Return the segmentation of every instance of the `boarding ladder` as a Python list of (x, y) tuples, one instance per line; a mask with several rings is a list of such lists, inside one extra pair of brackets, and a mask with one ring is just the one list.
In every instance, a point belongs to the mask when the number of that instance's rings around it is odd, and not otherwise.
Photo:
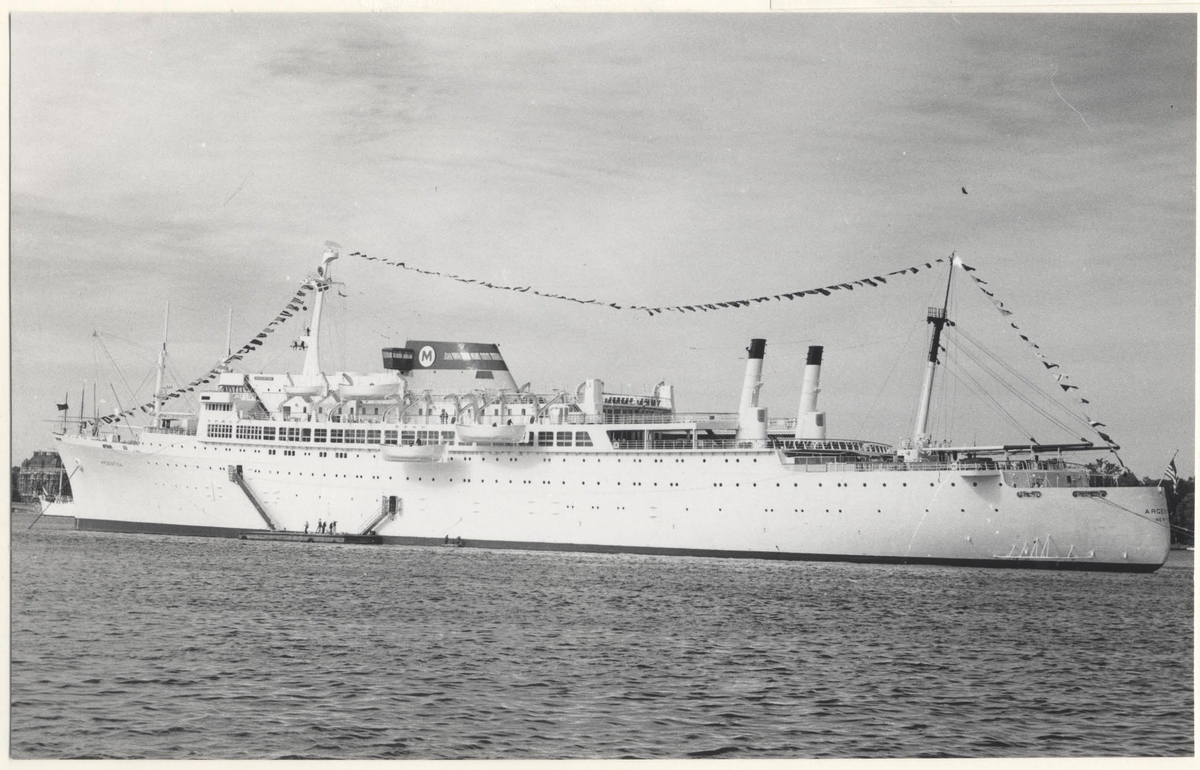
[(402, 503), (401, 499), (394, 495), (392, 496), (383, 496), (379, 509), (372, 517), (369, 523), (361, 529), (360, 534), (365, 535), (369, 535), (381, 523), (389, 517), (393, 518), (402, 511)]
[(229, 478), (240, 488), (267, 525), (271, 532), (277, 530), (276, 525), (248, 486), (243, 477), (241, 465), (229, 465), (228, 470)]

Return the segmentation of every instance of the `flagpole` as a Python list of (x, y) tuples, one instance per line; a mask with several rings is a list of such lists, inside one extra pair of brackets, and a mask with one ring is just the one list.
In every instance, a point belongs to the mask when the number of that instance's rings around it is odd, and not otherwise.
[[(68, 411), (69, 408), (65, 408), (62, 410), (63, 414), (63, 418), (62, 431), (65, 436), (66, 430)], [(64, 396), (64, 404), (68, 404), (69, 400), (69, 390)]]
[[(1171, 464), (1177, 455), (1179, 450), (1175, 449), (1168, 463), (1168, 467), (1169, 469)], [(1163, 478), (1160, 478), (1157, 487), (1160, 490), (1162, 486)]]
[(124, 411), (118, 395), (112, 383), (110, 381), (110, 387), (112, 390), (119, 412), (119, 416), (114, 421), (115, 430), (119, 432), (119, 420), (124, 416)]

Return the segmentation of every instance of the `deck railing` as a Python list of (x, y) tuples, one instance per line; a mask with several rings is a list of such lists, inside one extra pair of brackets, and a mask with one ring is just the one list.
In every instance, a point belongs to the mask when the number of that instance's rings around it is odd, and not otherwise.
[[(736, 422), (739, 416), (735, 413), (704, 412), (706, 413), (674, 413), (610, 414), (592, 415), (580, 413), (570, 413), (564, 416), (563, 424), (658, 424), (726, 421)], [(548, 419), (545, 424), (553, 424)]]
[(177, 428), (169, 428), (149, 426), (141, 428), (141, 432), (146, 433), (165, 434), (191, 436), (195, 436), (197, 432), (195, 429)]

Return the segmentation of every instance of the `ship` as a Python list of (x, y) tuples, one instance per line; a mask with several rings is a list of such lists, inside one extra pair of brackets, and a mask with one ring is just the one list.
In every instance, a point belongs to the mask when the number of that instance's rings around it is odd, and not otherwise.
[(615, 393), (599, 378), (583, 379), (575, 389), (540, 391), (516, 382), (497, 344), (418, 339), (381, 349), (382, 368), (366, 372), (323, 372), (320, 367), (322, 312), (340, 249), (331, 244), (303, 285), (313, 306), (298, 347), (306, 352), (299, 373), (239, 373), (227, 358), (208, 389), (196, 392), (197, 410), (169, 411), (162, 400), (165, 337), (149, 426), (123, 432), (97, 421), (53, 436), (73, 489), (76, 526), (79, 530), (244, 538), (250, 533), (308, 533), (321, 525), (390, 544), (876, 563), (1141, 572), (1160, 568), (1170, 552), (1165, 493), (1156, 487), (1128, 486), (1068, 459), (1076, 453), (1110, 448), (1089, 443), (953, 446), (928, 434), (931, 397), (948, 303), (927, 310), (928, 352), (913, 433), (898, 444), (827, 436), (825, 414), (817, 407), (824, 348), (809, 347), (796, 417), (775, 420), (759, 402), (766, 340), (750, 340), (737, 412), (679, 412), (673, 386), (661, 381), (648, 393)]

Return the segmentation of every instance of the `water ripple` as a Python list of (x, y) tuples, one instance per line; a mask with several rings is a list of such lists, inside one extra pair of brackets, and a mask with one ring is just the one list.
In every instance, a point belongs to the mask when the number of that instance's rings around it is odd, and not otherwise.
[(957, 757), (1191, 755), (1194, 749), (1192, 555), (1177, 552), (1161, 571), (1149, 576), (995, 571), (925, 567), (788, 563), (457, 549), (334, 547), (77, 532), (40, 526), (12, 537), (11, 752), (17, 758), (418, 759)]

